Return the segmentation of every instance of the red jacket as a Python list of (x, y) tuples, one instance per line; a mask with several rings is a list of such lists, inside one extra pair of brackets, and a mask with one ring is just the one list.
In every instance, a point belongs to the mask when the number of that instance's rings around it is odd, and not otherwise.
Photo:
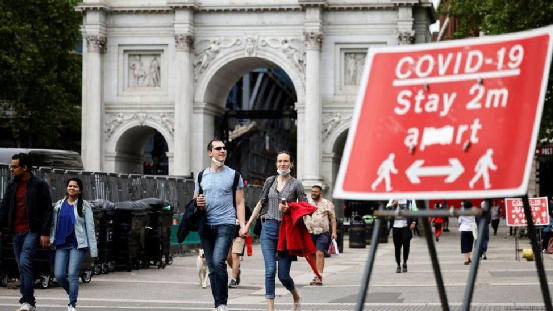
[(288, 251), (290, 255), (305, 257), (308, 262), (311, 266), (316, 275), (320, 278), (320, 276), (315, 266), (312, 255), (316, 253), (316, 249), (311, 237), (303, 221), (303, 216), (312, 214), (317, 208), (309, 203), (303, 202), (295, 203), (290, 203), (290, 212), (286, 213), (283, 213), (279, 234), (279, 239), (277, 247), (278, 252)]

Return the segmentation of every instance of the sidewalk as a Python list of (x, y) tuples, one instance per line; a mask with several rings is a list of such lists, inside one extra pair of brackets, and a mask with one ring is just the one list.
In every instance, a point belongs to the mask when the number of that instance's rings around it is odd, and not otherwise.
[[(196, 256), (175, 257), (173, 265), (161, 270), (152, 268), (129, 273), (122, 271), (94, 277), (90, 284), (81, 284), (79, 303), (79, 309), (89, 311), (107, 311), (125, 309), (152, 311), (157, 310), (212, 310), (213, 305), (210, 287), (202, 289), (198, 282), (196, 266)], [(543, 301), (536, 272), (535, 262), (529, 262), (523, 259), (519, 262), (515, 260), (514, 238), (509, 236), (507, 227), (501, 226), (497, 236), (491, 236), (488, 252), (488, 260), (481, 261), (474, 293), (471, 310), (488, 310), (507, 311), (543, 309)], [(411, 253), (408, 263), (409, 273), (395, 273), (395, 263), (392, 242), (379, 245), (364, 310), (385, 311), (442, 310), (425, 239), (420, 237), (414, 237), (411, 244)], [(302, 258), (292, 264), (291, 274), (303, 299), (303, 310), (354, 310), (369, 249), (349, 249), (347, 237), (344, 243), (344, 253), (337, 257), (327, 258), (323, 286), (308, 286), (313, 275), (307, 262)], [(437, 244), (438, 255), (451, 309), (459, 310), (463, 301), (469, 266), (465, 266), (463, 256), (460, 252), (460, 239), (456, 220), (452, 218), (450, 226), (451, 232), (445, 232)], [(256, 243), (252, 257), (245, 257), (242, 263), (242, 282), (238, 288), (229, 290), (229, 309), (235, 311), (252, 310), (266, 310), (264, 283), (264, 265), (260, 245)], [(60, 287), (35, 291), (40, 311), (54, 311), (66, 304), (67, 296)], [(19, 290), (1, 288), (0, 293), (0, 310), (14, 311), (19, 297)], [(275, 301), (277, 310), (292, 310), (292, 297), (277, 279), (277, 297)], [(553, 256), (545, 254), (544, 261), (551, 292), (553, 281)], [(528, 241), (521, 241), (521, 248), (530, 248)]]

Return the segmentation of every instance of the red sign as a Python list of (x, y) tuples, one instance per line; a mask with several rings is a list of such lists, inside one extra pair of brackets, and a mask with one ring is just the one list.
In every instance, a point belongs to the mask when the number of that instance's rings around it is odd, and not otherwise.
[[(524, 212), (523, 203), (522, 199), (517, 198), (513, 199), (505, 199), (507, 226), (527, 226), (527, 221)], [(547, 197), (541, 197), (539, 198), (529, 198), (529, 201), (534, 225), (549, 225), (549, 215), (548, 202)]]
[(397, 47), (370, 48), (367, 57), (365, 72), (335, 189), (334, 197), (352, 199), (382, 199), (401, 198), (424, 199), (486, 197), (501, 197), (525, 194), (540, 123), (551, 58), (553, 26), (532, 31), (501, 36)]

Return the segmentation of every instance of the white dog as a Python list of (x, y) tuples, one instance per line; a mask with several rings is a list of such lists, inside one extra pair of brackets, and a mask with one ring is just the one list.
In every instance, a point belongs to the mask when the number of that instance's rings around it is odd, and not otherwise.
[(202, 287), (205, 288), (207, 287), (208, 273), (208, 268), (203, 249), (200, 249), (198, 253), (196, 264), (198, 272), (199, 278), (199, 282)]

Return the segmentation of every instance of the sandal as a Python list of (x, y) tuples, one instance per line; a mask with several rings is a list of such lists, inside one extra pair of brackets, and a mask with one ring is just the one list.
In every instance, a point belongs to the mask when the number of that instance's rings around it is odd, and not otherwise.
[(465, 260), (464, 265), (469, 265), (470, 261), (466, 261)]

